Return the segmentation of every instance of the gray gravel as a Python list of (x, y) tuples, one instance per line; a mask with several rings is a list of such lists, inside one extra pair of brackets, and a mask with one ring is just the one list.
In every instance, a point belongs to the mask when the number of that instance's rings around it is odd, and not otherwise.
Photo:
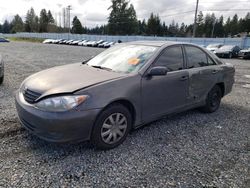
[(224, 98), (220, 109), (212, 114), (204, 114), (194, 110), (167, 117), (152, 123), (132, 132), (121, 146), (109, 151), (95, 151), (86, 143), (59, 145), (45, 142), (30, 134), (21, 127), (18, 121), (14, 104), (14, 94), (23, 80), (28, 76), (38, 71), (54, 66), (81, 61), (99, 53), (103, 49), (38, 44), (19, 42), (12, 42), (8, 44), (0, 44), (0, 52), (6, 61), (6, 78), (4, 84), (0, 89), (0, 187), (186, 187), (250, 187), (250, 89), (242, 86), (250, 83), (250, 78), (244, 75), (250, 75), (250, 61), (242, 60), (226, 60), (236, 66), (236, 83), (232, 93)]

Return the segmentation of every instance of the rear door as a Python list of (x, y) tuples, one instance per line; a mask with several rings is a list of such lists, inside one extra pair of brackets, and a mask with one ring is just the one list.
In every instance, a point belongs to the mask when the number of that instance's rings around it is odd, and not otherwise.
[(167, 75), (157, 76), (148, 77), (146, 76), (142, 78), (142, 118), (144, 121), (148, 121), (170, 112), (172, 112), (181, 107), (185, 105), (187, 101), (188, 75), (188, 71), (184, 69), (184, 62), (182, 46), (181, 45), (177, 45), (166, 48), (152, 66), (151, 68), (157, 66), (165, 66), (168, 70)]
[(185, 45), (185, 53), (187, 61), (187, 68), (189, 72), (189, 82), (188, 95), (189, 95), (188, 99), (189, 103), (193, 103), (198, 102), (205, 99), (208, 93), (211, 89), (217, 82), (219, 73), (222, 69), (216, 63), (206, 52), (199, 48), (195, 46), (189, 45)]

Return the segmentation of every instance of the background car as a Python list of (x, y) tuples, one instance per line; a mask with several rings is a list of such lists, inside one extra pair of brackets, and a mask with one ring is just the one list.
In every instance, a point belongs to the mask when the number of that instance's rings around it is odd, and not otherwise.
[(239, 46), (233, 45), (225, 45), (214, 51), (214, 53), (219, 57), (225, 58), (229, 58), (238, 57), (240, 50), (241, 50)]
[(223, 44), (217, 43), (215, 44), (210, 44), (205, 48), (208, 50), (212, 52), (213, 52), (223, 46)]
[(108, 48), (116, 44), (114, 43), (116, 42), (110, 42), (106, 44), (104, 44), (104, 48)]
[(66, 65), (45, 70), (29, 77), (22, 83), (16, 95), (16, 106), (19, 118), (25, 128), (45, 140), (56, 142), (61, 142), (90, 140), (97, 148), (106, 149), (114, 148), (123, 142), (131, 129), (136, 128), (169, 114), (199, 107), (205, 112), (211, 113), (217, 110), (220, 105), (221, 98), (229, 93), (232, 89), (235, 71), (232, 65), (224, 63), (213, 54), (202, 48), (193, 44), (159, 41), (140, 41), (116, 45), (86, 62)]
[(49, 44), (53, 43), (54, 39), (47, 39), (43, 41), (43, 44)]
[(4, 38), (0, 38), (0, 42), (9, 42), (9, 40)]
[(2, 84), (4, 80), (4, 64), (1, 54), (0, 56), (0, 84)]
[(244, 59), (250, 59), (250, 48), (246, 49), (240, 50), (239, 55), (239, 57), (242, 57)]

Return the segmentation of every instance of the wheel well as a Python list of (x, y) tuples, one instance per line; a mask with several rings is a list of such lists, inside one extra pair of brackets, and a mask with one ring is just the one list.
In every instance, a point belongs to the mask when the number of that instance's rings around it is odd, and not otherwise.
[(224, 83), (217, 83), (216, 86), (217, 84), (220, 88), (222, 92), (222, 96), (224, 96), (225, 92), (225, 87)]
[(116, 100), (118, 101), (114, 101), (105, 107), (106, 108), (111, 105), (116, 104), (120, 104), (126, 107), (130, 112), (132, 116), (132, 125), (134, 125), (136, 116), (136, 111), (133, 105), (130, 101), (126, 100)]

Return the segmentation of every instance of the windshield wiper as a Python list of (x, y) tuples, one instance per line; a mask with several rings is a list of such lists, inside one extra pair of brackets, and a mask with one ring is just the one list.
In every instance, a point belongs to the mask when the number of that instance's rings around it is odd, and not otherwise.
[(112, 69), (110, 68), (105, 67), (97, 65), (91, 65), (92, 67), (105, 70), (112, 71)]

